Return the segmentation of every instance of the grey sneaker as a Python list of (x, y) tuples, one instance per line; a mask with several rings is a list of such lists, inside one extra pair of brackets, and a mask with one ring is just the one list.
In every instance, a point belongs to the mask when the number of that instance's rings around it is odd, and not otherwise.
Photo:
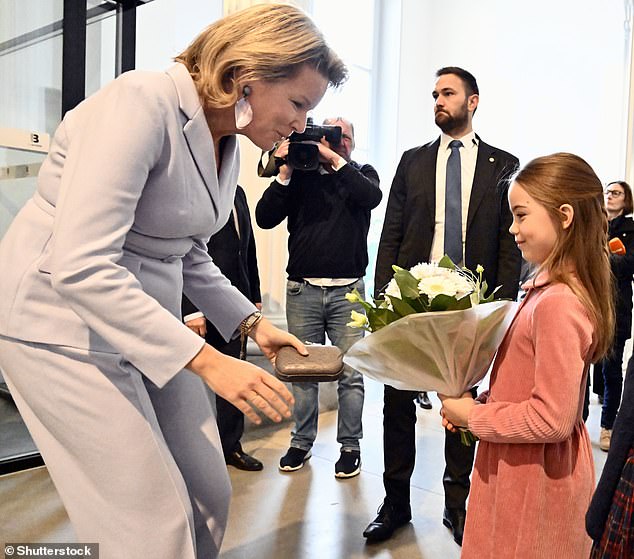
[(342, 450), (340, 457), (335, 466), (335, 477), (340, 478), (350, 478), (359, 474), (361, 466), (360, 451), (356, 450)]
[(294, 447), (290, 447), (285, 455), (280, 459), (279, 468), (282, 471), (295, 471), (302, 468), (307, 460), (311, 457), (311, 452), (309, 449), (308, 451)]

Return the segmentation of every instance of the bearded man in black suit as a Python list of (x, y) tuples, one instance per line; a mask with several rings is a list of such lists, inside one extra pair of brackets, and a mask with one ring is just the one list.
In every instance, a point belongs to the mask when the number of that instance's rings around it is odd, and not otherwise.
[[(484, 277), (490, 287), (501, 285), (496, 297), (515, 299), (519, 282), (521, 255), (509, 230), (512, 220), (507, 200), (508, 179), (520, 164), (515, 156), (484, 143), (473, 131), (472, 120), (479, 101), (478, 85), (472, 74), (457, 66), (439, 69), (432, 95), (435, 101), (435, 122), (442, 132), (441, 136), (431, 143), (408, 150), (403, 154), (392, 183), (378, 252), (375, 276), (375, 296), (379, 295), (392, 276), (392, 264), (408, 269), (420, 262), (437, 261), (447, 252), (455, 262), (475, 270), (478, 264), (484, 266)], [(396, 529), (411, 521), (410, 481), (415, 461), (416, 392), (398, 390), (386, 384), (384, 394), (384, 482), (386, 496), (377, 516), (364, 531), (364, 536), (371, 542), (389, 539)], [(443, 480), (445, 495), (443, 522), (451, 531), (455, 542), (461, 545), (475, 448), (461, 445), (460, 435), (445, 431), (445, 469)]]

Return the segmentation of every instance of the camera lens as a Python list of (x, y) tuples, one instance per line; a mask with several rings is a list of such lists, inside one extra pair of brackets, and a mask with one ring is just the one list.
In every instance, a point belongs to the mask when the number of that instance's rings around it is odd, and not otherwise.
[(315, 144), (303, 143), (290, 143), (287, 159), (290, 165), (295, 169), (306, 171), (315, 170), (319, 167), (319, 152), (318, 148)]

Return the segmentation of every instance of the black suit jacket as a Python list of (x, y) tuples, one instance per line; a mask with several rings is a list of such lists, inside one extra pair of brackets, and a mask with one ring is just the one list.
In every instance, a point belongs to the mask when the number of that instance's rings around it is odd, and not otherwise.
[[(518, 289), (521, 261), (521, 254), (508, 230), (513, 219), (507, 201), (508, 179), (518, 167), (519, 161), (515, 156), (484, 143), (478, 138), (479, 146), (468, 212), (465, 245), (465, 266), (474, 271), (479, 263), (484, 267), (484, 277), (491, 288), (501, 285), (496, 297), (515, 299)], [(420, 262), (426, 262), (430, 259), (435, 225), (436, 184), (436, 162), (440, 138), (431, 143), (408, 150), (403, 154), (392, 183), (377, 258), (375, 278), (375, 297), (379, 294), (393, 275), (392, 264), (408, 269)]]
[[(244, 190), (238, 185), (235, 196), (235, 205), (240, 235), (236, 231), (233, 212), (229, 215), (229, 219), (223, 228), (210, 238), (207, 244), (207, 249), (214, 262), (233, 285), (254, 303), (261, 303), (261, 298), (259, 274), (257, 264), (256, 249), (249, 209)], [(210, 321), (206, 320), (207, 332), (206, 341), (218, 349), (227, 343)], [(182, 307), (183, 316), (199, 311), (183, 294)]]

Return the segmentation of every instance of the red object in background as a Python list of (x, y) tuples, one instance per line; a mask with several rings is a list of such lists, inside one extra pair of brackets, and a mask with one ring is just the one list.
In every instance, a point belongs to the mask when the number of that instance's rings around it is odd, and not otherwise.
[(616, 237), (609, 240), (609, 246), (611, 253), (621, 255), (626, 254), (626, 249), (623, 243), (619, 238)]

